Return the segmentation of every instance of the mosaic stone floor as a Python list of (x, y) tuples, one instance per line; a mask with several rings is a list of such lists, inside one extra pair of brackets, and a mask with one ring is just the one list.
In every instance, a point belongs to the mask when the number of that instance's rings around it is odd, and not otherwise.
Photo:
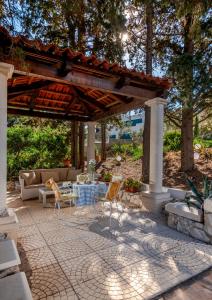
[(52, 208), (43, 208), (37, 200), (23, 202), (17, 197), (8, 197), (8, 205), (15, 208), (20, 224), (20, 229), (18, 233), (18, 247), (22, 263), (21, 270), (26, 272), (28, 280), (34, 299), (63, 300), (107, 300), (132, 300), (151, 299), (157, 297), (169, 289), (211, 267), (212, 263), (212, 246), (204, 244), (168, 228), (160, 218), (147, 212), (128, 210), (118, 212), (114, 209), (112, 224), (110, 229), (107, 209), (101, 215), (92, 209), (84, 209), (64, 208), (58, 216)]

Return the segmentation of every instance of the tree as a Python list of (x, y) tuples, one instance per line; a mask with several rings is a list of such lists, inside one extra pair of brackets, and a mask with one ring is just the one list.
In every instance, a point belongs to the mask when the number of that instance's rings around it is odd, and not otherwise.
[(209, 6), (209, 2), (196, 0), (192, 1), (185, 1), (169, 1), (162, 6), (163, 14), (166, 14), (167, 22), (164, 28), (159, 29), (160, 34), (157, 36), (156, 47), (158, 56), (158, 60), (162, 66), (166, 69), (167, 74), (173, 78), (174, 84), (170, 92), (168, 97), (170, 101), (166, 113), (167, 117), (177, 126), (181, 129), (182, 140), (181, 153), (181, 170), (186, 171), (190, 170), (194, 167), (193, 148), (193, 118), (198, 115), (207, 108), (210, 96), (209, 62), (211, 54), (209, 50), (209, 32), (208, 28), (210, 22), (208, 14)]
[[(99, 0), (60, 0), (39, 0), (35, 1), (29, 0), (20, 0), (15, 2), (7, 1), (3, 2), (0, 23), (7, 27), (10, 31), (13, 26), (13, 32), (23, 34), (31, 38), (39, 38), (44, 42), (49, 43), (53, 43), (61, 47), (69, 47), (73, 50), (77, 50), (89, 55), (94, 54), (101, 58), (105, 58), (113, 62), (123, 63), (123, 48), (122, 35), (125, 29), (125, 18), (124, 14), (125, 4), (124, 0), (111, 1), (107, 0), (103, 1)], [(11, 4), (9, 6), (7, 2)]]
[[(169, 104), (165, 112), (168, 119), (174, 124), (181, 129), (182, 135), (181, 158), (181, 167), (183, 171), (191, 170), (194, 164), (193, 155), (193, 118), (197, 115), (201, 116), (208, 106), (211, 98), (210, 87), (210, 67), (208, 62), (211, 60), (210, 41), (210, 29), (209, 1), (199, 0), (168, 1), (164, 0), (152, 1), (154, 14), (153, 23), (154, 32), (152, 43), (152, 56), (153, 68), (159, 72), (165, 74), (173, 79), (173, 86), (168, 95)], [(128, 32), (129, 38), (128, 49), (130, 62), (140, 68), (144, 67), (145, 56), (146, 54), (145, 34), (144, 1), (138, 1), (142, 5), (135, 7), (131, 2), (129, 9)], [(204, 113), (204, 119), (211, 116), (211, 110), (205, 117)], [(200, 118), (199, 122), (204, 121)]]
[[(143, 135), (143, 155), (142, 172), (143, 182), (145, 183), (149, 183), (149, 179), (150, 159), (150, 130), (151, 114), (150, 107), (146, 106), (145, 107), (145, 119)], [(152, 75), (152, 65), (153, 45), (152, 46), (153, 39), (153, 8), (152, 1), (146, 1), (145, 7), (146, 17), (146, 73), (150, 75)]]

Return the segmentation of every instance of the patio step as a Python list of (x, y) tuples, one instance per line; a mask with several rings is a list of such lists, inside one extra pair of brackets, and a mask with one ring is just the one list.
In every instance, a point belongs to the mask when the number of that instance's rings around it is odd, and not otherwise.
[(20, 272), (10, 276), (5, 277), (1, 279), (0, 280), (0, 299), (3, 300), (32, 300), (32, 297), (30, 289), (24, 272)]
[[(14, 241), (12, 240), (3, 240), (1, 241), (0, 242), (0, 271), (3, 270), (19, 265), (21, 263), (19, 255)], [(1, 300), (1, 296), (0, 298)]]

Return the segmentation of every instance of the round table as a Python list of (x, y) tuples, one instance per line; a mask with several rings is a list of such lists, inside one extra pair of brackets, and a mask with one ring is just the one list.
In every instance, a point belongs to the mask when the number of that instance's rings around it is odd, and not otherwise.
[(105, 183), (101, 182), (97, 183), (85, 184), (80, 184), (74, 183), (73, 186), (73, 192), (77, 194), (78, 196), (78, 200), (77, 198), (76, 205), (79, 206), (86, 205), (90, 205), (95, 203), (96, 196), (103, 195), (107, 192), (107, 186)]

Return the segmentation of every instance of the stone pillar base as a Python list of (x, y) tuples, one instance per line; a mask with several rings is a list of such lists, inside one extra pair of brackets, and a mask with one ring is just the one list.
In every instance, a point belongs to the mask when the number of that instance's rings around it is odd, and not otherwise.
[(15, 241), (16, 244), (17, 242), (17, 236), (18, 224), (18, 220), (16, 215), (13, 209), (8, 209), (8, 216), (0, 217), (0, 232), (2, 233), (6, 233), (9, 239), (11, 239)]
[(172, 200), (170, 193), (167, 192), (155, 193), (147, 191), (143, 192), (142, 193), (142, 203), (145, 208), (149, 211), (155, 213), (161, 212), (162, 208), (163, 205), (171, 200)]

